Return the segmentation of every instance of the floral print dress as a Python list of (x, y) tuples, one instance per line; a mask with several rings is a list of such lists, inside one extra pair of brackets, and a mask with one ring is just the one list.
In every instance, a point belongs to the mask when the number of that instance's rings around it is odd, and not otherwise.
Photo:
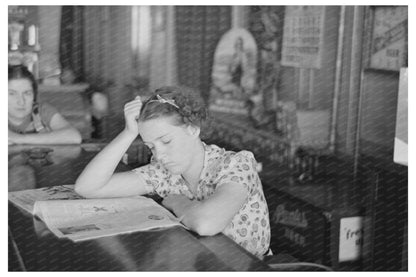
[(210, 197), (218, 187), (232, 183), (240, 183), (247, 191), (247, 199), (245, 203), (222, 232), (254, 255), (261, 257), (268, 251), (270, 242), (270, 228), (268, 207), (264, 196), (261, 182), (256, 170), (256, 162), (252, 153), (248, 151), (232, 152), (234, 151), (227, 151), (215, 145), (208, 145), (204, 144), (205, 152), (204, 164), (195, 195), (190, 191), (181, 175), (172, 175), (163, 165), (152, 158), (149, 164), (132, 170), (141, 175), (144, 179), (146, 183), (146, 189), (149, 194), (157, 194), (164, 198), (170, 194), (182, 194), (192, 200), (203, 200)]

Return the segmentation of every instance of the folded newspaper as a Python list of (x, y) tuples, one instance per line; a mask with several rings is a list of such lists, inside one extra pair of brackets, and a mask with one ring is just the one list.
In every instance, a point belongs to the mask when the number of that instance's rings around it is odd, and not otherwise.
[(43, 220), (52, 233), (61, 238), (62, 237), (68, 238), (74, 241), (78, 241), (114, 235), (174, 226), (180, 226), (184, 227), (176, 217), (163, 207), (158, 204), (152, 199), (141, 196), (126, 198), (86, 199), (75, 193), (73, 184), (21, 191), (9, 192), (9, 201)]

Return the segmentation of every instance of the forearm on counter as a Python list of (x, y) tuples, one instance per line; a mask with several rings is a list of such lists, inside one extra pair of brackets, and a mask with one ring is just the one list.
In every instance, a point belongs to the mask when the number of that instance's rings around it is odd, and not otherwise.
[(192, 230), (196, 232), (200, 235), (205, 235), (207, 236), (214, 235), (220, 232), (230, 223), (232, 219), (238, 212), (246, 202), (248, 196), (248, 192), (244, 187), (237, 183), (231, 183), (221, 186), (209, 197), (203, 200), (199, 201), (180, 198), (176, 201), (172, 201), (171, 205), (168, 200), (168, 205), (170, 204), (171, 208), (177, 216), (182, 219), (182, 222)]
[(224, 220), (218, 219), (218, 214), (215, 214), (207, 203), (205, 203), (202, 201), (189, 201), (189, 202), (181, 204), (174, 208), (174, 212), (177, 217), (181, 219), (182, 223), (192, 230), (200, 235), (205, 236), (209, 236), (214, 235), (222, 231), (226, 226)]
[(98, 189), (105, 185), (109, 181), (122, 157), (136, 137), (136, 136), (131, 135), (124, 131), (123, 131), (115, 138), (93, 158), (83, 171), (78, 178), (76, 182), (76, 190), (84, 190), (86, 189), (90, 191)]
[(44, 133), (25, 134), (21, 135), (16, 139), (16, 143), (21, 144), (80, 144), (82, 139), (79, 131), (74, 128), (64, 128), (66, 129), (55, 130), (50, 132)]

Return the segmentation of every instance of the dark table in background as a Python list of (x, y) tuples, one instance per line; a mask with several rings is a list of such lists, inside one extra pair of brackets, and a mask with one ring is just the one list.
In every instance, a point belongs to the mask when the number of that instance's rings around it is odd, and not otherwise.
[[(266, 271), (271, 269), (266, 264), (252, 255), (222, 233), (212, 237), (203, 237), (179, 227), (112, 236), (74, 243), (68, 239), (58, 239), (47, 228), (44, 223), (9, 202), (8, 222), (9, 226), (9, 270), (48, 271), (222, 271)], [(9, 191), (14, 191), (66, 184), (73, 184), (83, 169), (103, 146), (89, 144), (78, 146), (32, 146), (28, 145), (18, 146), (9, 146)], [(28, 150), (34, 148), (48, 148), (52, 150), (45, 158), (31, 157)], [(120, 163), (116, 171), (130, 170), (130, 166)]]

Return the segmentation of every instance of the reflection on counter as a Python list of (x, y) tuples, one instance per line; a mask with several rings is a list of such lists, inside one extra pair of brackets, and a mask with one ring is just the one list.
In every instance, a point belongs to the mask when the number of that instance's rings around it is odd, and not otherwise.
[(8, 191), (17, 191), (30, 189), (34, 189), (36, 185), (36, 181), (35, 172), (34, 168), (30, 165), (26, 164), (17, 164), (10, 166), (10, 164), (9, 163), (8, 176)]

